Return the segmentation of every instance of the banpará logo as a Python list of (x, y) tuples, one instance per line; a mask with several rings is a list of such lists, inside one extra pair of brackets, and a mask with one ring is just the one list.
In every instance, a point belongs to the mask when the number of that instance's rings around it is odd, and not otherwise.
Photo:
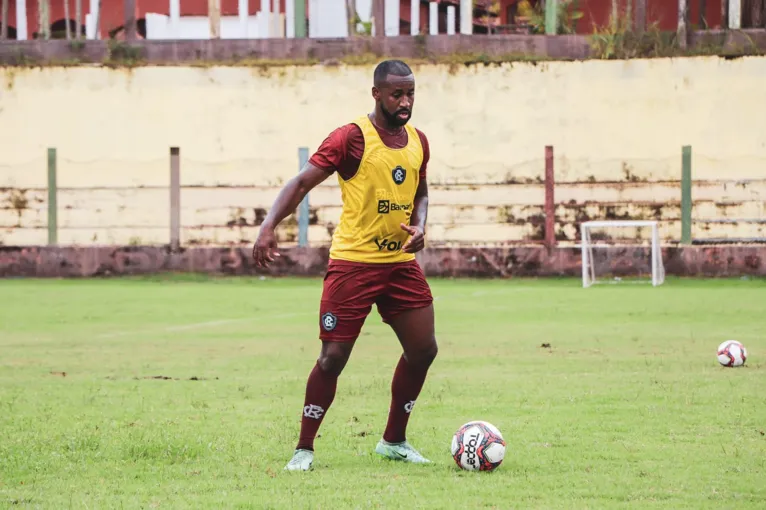
[(392, 211), (407, 211), (412, 208), (412, 204), (402, 204), (392, 203), (388, 200), (378, 200), (378, 214), (386, 214)]
[(397, 185), (401, 185), (406, 179), (406, 173), (407, 175), (406, 169), (400, 166), (396, 166), (392, 171), (392, 177), (394, 181)]

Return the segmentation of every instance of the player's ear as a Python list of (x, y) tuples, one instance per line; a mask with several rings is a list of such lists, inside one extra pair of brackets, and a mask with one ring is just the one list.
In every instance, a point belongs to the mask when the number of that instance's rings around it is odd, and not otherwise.
[(372, 96), (376, 101), (380, 100), (380, 91), (377, 87), (373, 86), (372, 89)]

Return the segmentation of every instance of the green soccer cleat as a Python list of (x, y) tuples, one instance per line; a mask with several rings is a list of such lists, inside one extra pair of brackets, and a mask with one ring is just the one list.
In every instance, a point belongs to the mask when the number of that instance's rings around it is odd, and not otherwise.
[(413, 463), (422, 464), (431, 463), (431, 461), (425, 458), (406, 441), (399, 443), (389, 443), (384, 440), (380, 440), (375, 449), (376, 453), (389, 459)]
[(313, 463), (314, 452), (309, 450), (299, 449), (295, 451), (295, 452), (292, 458), (284, 469), (288, 471), (308, 471), (312, 469)]

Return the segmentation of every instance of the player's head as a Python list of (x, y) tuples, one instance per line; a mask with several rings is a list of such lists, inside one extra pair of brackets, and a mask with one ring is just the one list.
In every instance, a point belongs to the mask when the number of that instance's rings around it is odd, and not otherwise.
[(376, 102), (376, 108), (389, 124), (393, 126), (404, 126), (410, 119), (414, 103), (415, 81), (412, 71), (408, 65), (400, 60), (387, 60), (379, 63), (374, 72), (374, 85), (371, 93)]

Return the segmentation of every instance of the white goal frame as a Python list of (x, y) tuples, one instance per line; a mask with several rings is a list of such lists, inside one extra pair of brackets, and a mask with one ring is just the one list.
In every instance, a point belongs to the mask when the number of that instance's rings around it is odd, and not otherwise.
[(659, 234), (657, 221), (647, 220), (623, 220), (621, 221), (589, 221), (581, 223), (582, 278), (583, 288), (587, 288), (593, 285), (595, 281), (595, 267), (592, 263), (593, 259), (593, 246), (591, 240), (591, 228), (630, 227), (647, 227), (651, 228), (651, 261), (652, 275), (651, 280), (652, 286), (657, 286), (664, 283), (665, 275), (664, 265), (662, 259)]

